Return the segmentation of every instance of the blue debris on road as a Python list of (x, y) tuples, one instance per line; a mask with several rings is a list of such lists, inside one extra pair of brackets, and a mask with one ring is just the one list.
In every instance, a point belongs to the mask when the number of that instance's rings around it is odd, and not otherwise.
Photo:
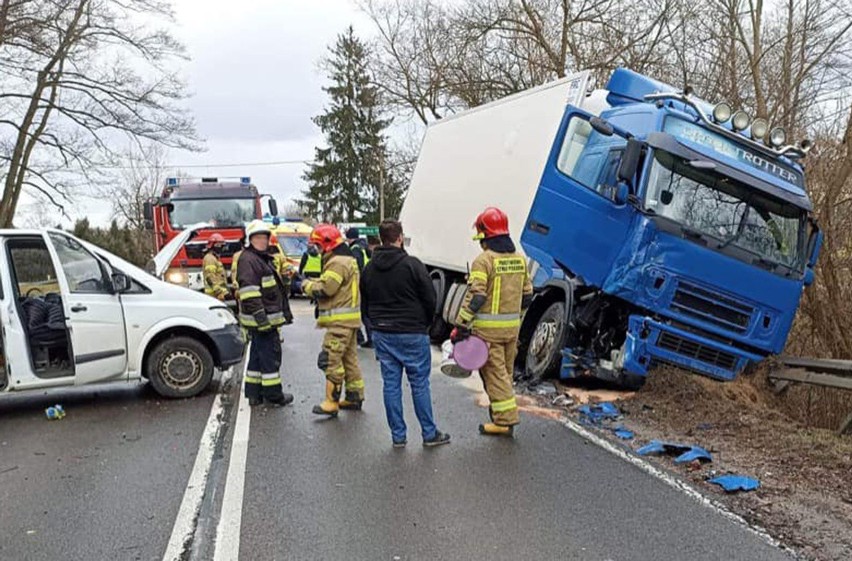
[(679, 464), (692, 462), (696, 460), (704, 462), (712, 462), (712, 455), (705, 449), (699, 446), (653, 440), (648, 444), (638, 449), (636, 454), (643, 455), (662, 455), (675, 456), (675, 463)]
[(625, 440), (629, 440), (634, 438), (634, 433), (627, 429), (622, 426), (618, 426), (612, 429), (614, 434), (619, 438)]
[(750, 477), (732, 474), (728, 474), (710, 479), (709, 483), (721, 486), (726, 492), (747, 491), (752, 491), (758, 489), (760, 486), (760, 482), (756, 479)]
[(607, 419), (617, 419), (621, 414), (620, 410), (611, 402), (603, 402), (596, 404), (584, 405), (579, 408), (582, 421), (591, 424), (598, 424)]

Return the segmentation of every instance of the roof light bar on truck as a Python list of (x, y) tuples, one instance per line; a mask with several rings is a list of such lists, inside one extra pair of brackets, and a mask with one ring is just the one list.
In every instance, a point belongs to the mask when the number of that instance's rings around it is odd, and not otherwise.
[(661, 92), (647, 95), (643, 98), (649, 101), (666, 100), (671, 100), (680, 102), (694, 110), (703, 123), (714, 131), (730, 139), (744, 143), (764, 154), (771, 157), (784, 156), (795, 159), (801, 159), (806, 155), (810, 147), (810, 143), (805, 146), (800, 147), (788, 144), (782, 147), (771, 147), (728, 129), (713, 121), (693, 99), (683, 93), (669, 92)]

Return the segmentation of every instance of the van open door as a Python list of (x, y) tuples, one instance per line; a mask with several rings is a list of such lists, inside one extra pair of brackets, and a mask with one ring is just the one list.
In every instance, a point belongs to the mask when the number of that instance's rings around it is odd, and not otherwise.
[(62, 291), (62, 298), (74, 353), (75, 385), (118, 379), (126, 373), (127, 361), (127, 348), (124, 316), (119, 294), (115, 293), (107, 266), (86, 249), (73, 237), (56, 230), (48, 232), (47, 237)]
[(600, 287), (609, 273), (627, 235), (633, 214), (632, 209), (626, 202), (627, 186), (619, 176), (619, 168), (628, 144), (626, 139), (616, 134), (606, 122), (578, 109), (569, 106), (565, 113), (538, 187), (521, 239), (525, 252), (533, 258), (544, 253), (589, 284)]

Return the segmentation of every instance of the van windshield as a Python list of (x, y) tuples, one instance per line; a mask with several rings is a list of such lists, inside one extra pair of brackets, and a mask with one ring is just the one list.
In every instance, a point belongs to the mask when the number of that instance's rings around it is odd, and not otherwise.
[(656, 150), (646, 191), (646, 208), (658, 215), (680, 223), (686, 233), (712, 238), (717, 242), (715, 247), (720, 250), (732, 245), (756, 255), (758, 259), (751, 261), (801, 271), (804, 264), (806, 213), (803, 209), (770, 196), (711, 169), (699, 169), (673, 154)]
[(284, 252), (287, 256), (300, 256), (307, 251), (308, 240), (308, 236), (292, 236), (278, 235), (278, 240)]

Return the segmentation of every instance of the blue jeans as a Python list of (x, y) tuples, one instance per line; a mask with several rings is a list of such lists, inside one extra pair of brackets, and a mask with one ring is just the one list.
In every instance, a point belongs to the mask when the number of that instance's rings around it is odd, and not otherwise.
[(403, 414), (401, 379), (404, 368), (411, 388), (415, 412), (421, 427), (422, 435), (425, 441), (434, 438), (437, 431), (433, 418), (429, 377), (431, 372), (431, 350), (427, 334), (382, 332), (373, 330), (372, 334), (376, 355), (380, 363), (383, 382), (383, 395), (387, 418), (394, 442), (406, 441), (406, 426)]

